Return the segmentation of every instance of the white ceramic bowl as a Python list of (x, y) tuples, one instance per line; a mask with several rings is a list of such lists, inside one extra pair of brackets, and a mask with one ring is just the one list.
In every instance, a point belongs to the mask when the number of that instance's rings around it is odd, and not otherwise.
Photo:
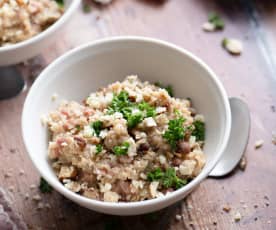
[[(166, 42), (148, 38), (130, 37), (119, 37), (94, 42), (76, 49), (64, 55), (48, 66), (40, 75), (31, 88), (24, 105), (22, 121), (23, 138), (30, 157), (41, 174), (54, 188), (66, 197), (84, 207), (100, 212), (118, 215), (135, 215), (154, 211), (168, 206), (182, 199), (196, 187), (212, 170), (221, 156), (228, 140), (231, 123), (231, 116), (229, 103), (225, 90), (217, 77), (206, 64), (189, 52)], [(76, 194), (65, 188), (57, 179), (47, 159), (47, 129), (41, 125), (40, 117), (57, 107), (57, 102), (53, 103), (50, 98), (52, 94), (57, 93), (60, 99), (66, 99), (80, 101), (88, 96), (90, 92), (96, 91), (100, 87), (119, 80), (130, 74), (136, 74), (143, 80), (147, 80), (151, 82), (159, 82), (172, 85), (176, 96), (182, 98), (190, 97), (196, 109), (206, 117), (206, 143), (204, 149), (207, 156), (207, 163), (198, 177), (184, 187), (164, 197), (145, 201), (128, 203), (111, 203), (92, 200)]]
[(77, 8), (81, 0), (65, 0), (65, 11), (61, 18), (48, 28), (44, 31), (33, 37), (27, 40), (8, 46), (0, 47), (0, 66), (5, 66), (19, 63), (20, 62), (39, 54), (41, 50), (48, 46), (54, 42), (56, 32), (58, 32), (61, 28), (72, 16), (72, 15)]

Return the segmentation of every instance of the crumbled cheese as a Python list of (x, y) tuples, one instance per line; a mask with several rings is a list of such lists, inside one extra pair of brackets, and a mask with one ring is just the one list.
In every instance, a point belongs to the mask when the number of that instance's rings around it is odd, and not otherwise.
[(255, 149), (261, 148), (264, 143), (264, 140), (261, 139), (256, 141), (254, 147), (255, 145)]
[(205, 22), (202, 26), (202, 28), (204, 31), (211, 32), (215, 31), (215, 29), (216, 29), (214, 24), (209, 22)]
[(137, 155), (137, 150), (135, 140), (134, 142), (133, 138), (129, 138), (127, 141), (129, 144), (128, 153), (127, 151), (128, 156), (131, 156), (129, 157)]
[(63, 142), (62, 141), (61, 146), (66, 147), (64, 146), (68, 146), (69, 145), (65, 142)]
[(184, 176), (187, 175), (191, 175), (193, 172), (196, 166), (196, 161), (192, 160), (184, 160), (180, 166), (179, 165), (179, 170), (180, 174)]
[(93, 129), (89, 126), (91, 125), (86, 125), (88, 126), (84, 126), (83, 132), (83, 136), (87, 138), (94, 136), (93, 135)]
[(134, 180), (132, 180), (132, 184), (136, 189), (140, 189), (138, 188), (142, 189), (144, 186), (144, 182), (139, 180), (140, 181)]
[(159, 162), (163, 165), (167, 163), (166, 157), (164, 155), (160, 155), (159, 158)]
[(157, 190), (159, 183), (160, 182), (154, 181), (152, 182), (151, 182), (149, 187), (151, 196), (154, 198), (157, 197)]
[(152, 117), (147, 117), (149, 118), (145, 118), (144, 121), (143, 121), (146, 127), (156, 127), (157, 125), (155, 121)]
[(75, 167), (73, 166), (62, 166), (60, 170), (59, 175), (58, 174), (59, 179), (64, 179), (73, 178), (77, 175), (77, 171)]
[(156, 109), (156, 113), (159, 114), (163, 113), (167, 111), (167, 108), (165, 107), (157, 107)]
[(99, 137), (103, 139), (107, 136), (108, 132), (108, 130), (106, 129), (102, 130), (101, 129), (99, 136)]
[(112, 186), (110, 183), (106, 183), (103, 185), (104, 184), (100, 184), (100, 191), (103, 193), (107, 192), (111, 190)]
[(118, 202), (118, 201), (120, 198), (119, 194), (115, 193), (117, 192), (107, 191), (109, 192), (105, 192), (104, 195), (104, 201), (109, 202)]
[(68, 189), (72, 191), (77, 193), (78, 192), (81, 190), (81, 187), (79, 183), (74, 181), (70, 181), (69, 183), (65, 183), (64, 186)]

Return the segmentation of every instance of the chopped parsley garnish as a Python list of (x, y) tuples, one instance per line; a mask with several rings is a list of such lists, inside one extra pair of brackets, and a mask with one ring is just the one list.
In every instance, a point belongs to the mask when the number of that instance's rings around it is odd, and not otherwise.
[(148, 117), (152, 117), (156, 116), (156, 112), (155, 108), (151, 106), (147, 103), (146, 102), (142, 102), (138, 104), (138, 107), (140, 110), (145, 112), (145, 115), (143, 116)]
[(166, 90), (171, 97), (175, 96), (174, 95), (173, 89), (171, 85), (164, 86), (164, 85), (159, 82), (156, 82), (155, 85), (161, 88)]
[(75, 127), (77, 131), (80, 131), (81, 130), (81, 126), (80, 125), (76, 125)]
[(193, 122), (194, 130), (193, 130), (191, 135), (196, 137), (196, 141), (204, 141), (205, 139), (205, 123), (199, 120), (197, 120)]
[(143, 116), (141, 112), (133, 114), (130, 113), (126, 114), (127, 124), (129, 128), (133, 128), (143, 120)]
[(96, 147), (96, 154), (98, 154), (102, 152), (103, 148), (104, 147), (100, 144), (97, 144)]
[(83, 3), (83, 4), (82, 8), (84, 13), (89, 13), (91, 10), (91, 6), (87, 3)]
[(44, 178), (41, 177), (40, 180), (39, 188), (42, 193), (48, 193), (52, 192), (53, 189)]
[(156, 168), (156, 169), (152, 171), (147, 174), (147, 179), (150, 181), (157, 181), (161, 179), (162, 177), (163, 179), (164, 174), (160, 168)]
[(208, 16), (208, 21), (214, 25), (215, 29), (220, 30), (224, 29), (224, 22), (221, 18), (217, 13), (212, 12), (212, 14), (211, 12)]
[(183, 117), (179, 117), (179, 118), (171, 120), (169, 122), (168, 130), (163, 134), (163, 138), (165, 138), (170, 145), (173, 150), (175, 150), (177, 146), (177, 142), (182, 139), (184, 138), (185, 133), (185, 129), (183, 125), (183, 124), (185, 120)]
[(160, 169), (161, 168), (156, 168), (156, 169), (152, 171), (147, 174), (147, 179), (150, 181), (159, 181), (161, 185), (165, 188), (173, 188), (178, 189), (182, 187), (187, 184), (187, 180), (184, 180), (180, 178), (177, 176), (174, 168), (167, 168), (165, 172)]
[(122, 91), (118, 94), (115, 94), (110, 105), (108, 109), (108, 113), (111, 114), (118, 112), (122, 113), (124, 118), (128, 121), (127, 122), (129, 128), (133, 128), (138, 124), (143, 121), (144, 118), (151, 117), (155, 116), (156, 114), (155, 108), (151, 106), (147, 103), (146, 102), (136, 103), (130, 101), (128, 93), (126, 91)]
[(55, 0), (60, 7), (63, 7), (64, 5), (64, 0)]
[(120, 112), (122, 113), (125, 108), (133, 106), (128, 97), (129, 96), (127, 92), (126, 91), (122, 91), (118, 94), (115, 94), (113, 97), (111, 104), (109, 107), (109, 113), (112, 114), (116, 112)]
[(103, 122), (99, 121), (95, 121), (97, 122), (93, 122), (91, 125), (91, 126), (93, 129), (96, 135), (99, 136), (100, 133), (103, 128)]
[(114, 152), (116, 156), (126, 155), (128, 151), (128, 149), (130, 145), (128, 142), (124, 142), (123, 144), (119, 146), (115, 146), (113, 149), (113, 153)]

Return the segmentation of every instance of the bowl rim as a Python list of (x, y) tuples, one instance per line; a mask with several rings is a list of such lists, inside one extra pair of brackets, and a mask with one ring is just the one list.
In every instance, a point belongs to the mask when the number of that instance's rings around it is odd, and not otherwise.
[(22, 48), (26, 46), (31, 45), (34, 43), (37, 43), (46, 38), (53, 33), (59, 29), (64, 23), (68, 21), (68, 20), (79, 5), (81, 0), (71, 0), (71, 2), (68, 8), (62, 15), (58, 20), (45, 30), (30, 38), (17, 43), (6, 46), (0, 46), (0, 53), (2, 52), (6, 52), (11, 51)]
[[(80, 46), (64, 54), (58, 58), (43, 70), (42, 72), (33, 84), (27, 96), (23, 107), (22, 120), (21, 120), (23, 140), (27, 150), (27, 152), (31, 160), (43, 178), (48, 181), (50, 185), (67, 198), (72, 200), (87, 207), (96, 207), (101, 209), (120, 210), (126, 210), (130, 208), (152, 207), (159, 204), (172, 203), (174, 202), (175, 198), (179, 200), (179, 198), (197, 186), (202, 180), (206, 178), (218, 162), (222, 155), (225, 149), (229, 139), (231, 126), (231, 112), (228, 97), (222, 84), (215, 73), (211, 69), (211, 68), (200, 59), (189, 51), (165, 41), (153, 38), (137, 36), (117, 36), (100, 39), (94, 41)], [(28, 118), (27, 114), (29, 109), (28, 108), (31, 104), (32, 99), (35, 95), (36, 90), (48, 76), (48, 75), (52, 70), (54, 68), (60, 67), (62, 62), (66, 61), (74, 56), (80, 56), (85, 49), (95, 47), (99, 45), (104, 45), (108, 43), (116, 43), (119, 42), (131, 42), (138, 43), (136, 42), (147, 43), (156, 46), (156, 45), (163, 48), (172, 50), (191, 59), (201, 66), (206, 71), (210, 81), (213, 81), (216, 86), (222, 98), (226, 118), (225, 123), (225, 130), (221, 145), (214, 158), (205, 169), (205, 173), (202, 172), (189, 183), (180, 189), (164, 196), (148, 200), (131, 202), (119, 202), (117, 203), (107, 202), (90, 199), (75, 193), (67, 189), (60, 183), (54, 179), (48, 177), (46, 173), (40, 169), (33, 156), (31, 145), (28, 140), (26, 131)]]

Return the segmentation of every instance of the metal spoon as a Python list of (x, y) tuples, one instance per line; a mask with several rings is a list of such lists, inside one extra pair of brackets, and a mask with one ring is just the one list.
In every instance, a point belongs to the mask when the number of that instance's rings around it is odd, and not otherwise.
[(16, 68), (12, 66), (7, 66), (9, 67), (0, 67), (0, 100), (5, 99), (7, 99), (15, 96), (21, 92), (21, 91), (24, 87), (24, 81), (21, 74)]
[(232, 118), (232, 125), (229, 142), (222, 157), (215, 167), (208, 176), (215, 177), (221, 177), (226, 175), (230, 173), (236, 166), (239, 162), (244, 152), (247, 145), (249, 135), (250, 127), (250, 115), (249, 110), (245, 102), (237, 98), (229, 98), (230, 103)]

